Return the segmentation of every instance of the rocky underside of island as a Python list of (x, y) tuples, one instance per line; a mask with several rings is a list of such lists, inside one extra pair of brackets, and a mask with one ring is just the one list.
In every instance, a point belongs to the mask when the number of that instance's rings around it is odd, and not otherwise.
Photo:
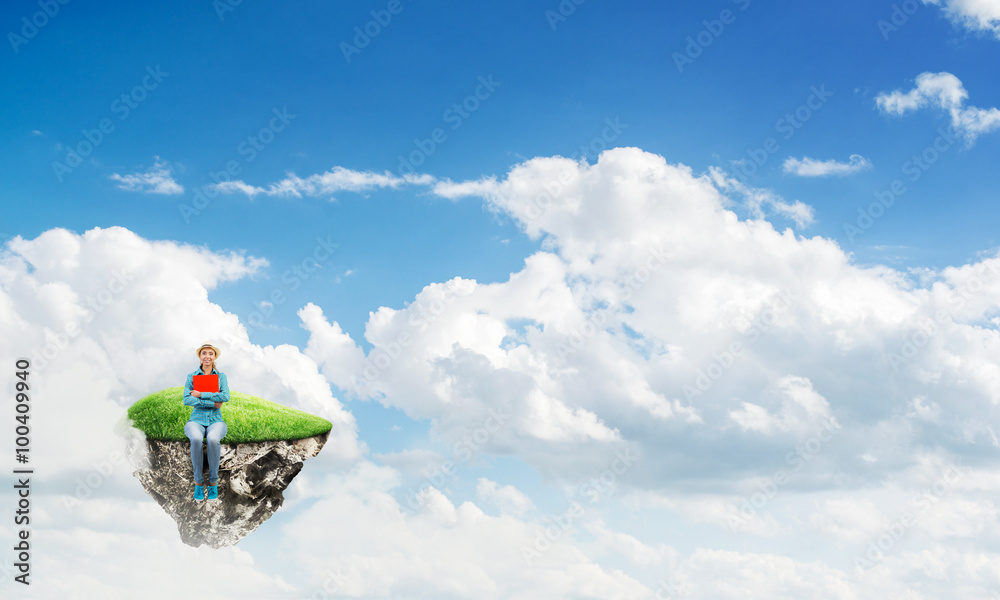
[[(146, 465), (133, 473), (145, 489), (176, 522), (183, 542), (194, 547), (208, 545), (215, 548), (234, 545), (265, 522), (284, 502), (283, 492), (302, 468), (305, 460), (318, 454), (329, 437), (329, 432), (304, 439), (223, 444), (219, 471), (218, 500), (193, 500), (194, 483), (189, 441), (162, 441), (145, 439), (138, 442), (146, 445)], [(204, 474), (209, 472), (206, 459)]]

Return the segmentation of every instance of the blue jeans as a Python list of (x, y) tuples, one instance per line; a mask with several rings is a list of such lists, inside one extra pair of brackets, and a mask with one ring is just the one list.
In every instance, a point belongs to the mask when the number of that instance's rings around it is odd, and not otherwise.
[(196, 485), (203, 485), (203, 438), (207, 439), (209, 471), (209, 485), (216, 485), (218, 480), (218, 473), (221, 455), (221, 445), (220, 440), (226, 435), (228, 428), (224, 422), (214, 423), (207, 427), (189, 420), (185, 425), (184, 432), (191, 442), (190, 451)]

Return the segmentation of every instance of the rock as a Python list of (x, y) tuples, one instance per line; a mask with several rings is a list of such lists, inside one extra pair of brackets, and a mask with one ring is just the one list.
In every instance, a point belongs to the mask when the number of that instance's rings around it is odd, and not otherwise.
[[(176, 521), (182, 542), (195, 547), (205, 544), (215, 548), (234, 545), (265, 522), (283, 503), (283, 491), (302, 468), (305, 460), (318, 454), (329, 437), (329, 432), (303, 439), (222, 444), (218, 486), (219, 500), (193, 500), (194, 482), (189, 442), (142, 439), (137, 443), (145, 444), (146, 466), (133, 472), (145, 490)], [(207, 450), (204, 474), (208, 475)]]

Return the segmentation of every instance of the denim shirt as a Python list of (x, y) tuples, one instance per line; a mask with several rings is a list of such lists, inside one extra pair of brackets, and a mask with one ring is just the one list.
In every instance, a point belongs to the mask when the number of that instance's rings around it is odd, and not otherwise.
[(205, 374), (199, 365), (199, 368), (187, 375), (183, 396), (183, 404), (194, 407), (189, 420), (207, 427), (213, 423), (224, 422), (221, 416), (221, 409), (213, 407), (216, 401), (227, 402), (230, 398), (230, 392), (226, 375), (213, 368), (212, 374), (218, 374), (219, 386), (219, 392), (201, 392), (201, 398), (192, 396), (193, 386), (193, 376)]

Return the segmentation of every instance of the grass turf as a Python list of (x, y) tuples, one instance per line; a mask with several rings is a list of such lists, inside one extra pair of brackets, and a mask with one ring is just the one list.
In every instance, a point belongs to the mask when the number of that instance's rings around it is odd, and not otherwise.
[[(230, 401), (222, 404), (221, 414), (228, 427), (227, 434), (220, 442), (224, 443), (235, 443), (302, 439), (327, 432), (332, 429), (332, 423), (320, 417), (245, 393), (230, 391)], [(178, 386), (165, 389), (142, 398), (132, 405), (127, 412), (135, 427), (143, 431), (149, 439), (184, 441), (188, 440), (183, 430), (194, 408), (183, 404), (183, 387)]]

